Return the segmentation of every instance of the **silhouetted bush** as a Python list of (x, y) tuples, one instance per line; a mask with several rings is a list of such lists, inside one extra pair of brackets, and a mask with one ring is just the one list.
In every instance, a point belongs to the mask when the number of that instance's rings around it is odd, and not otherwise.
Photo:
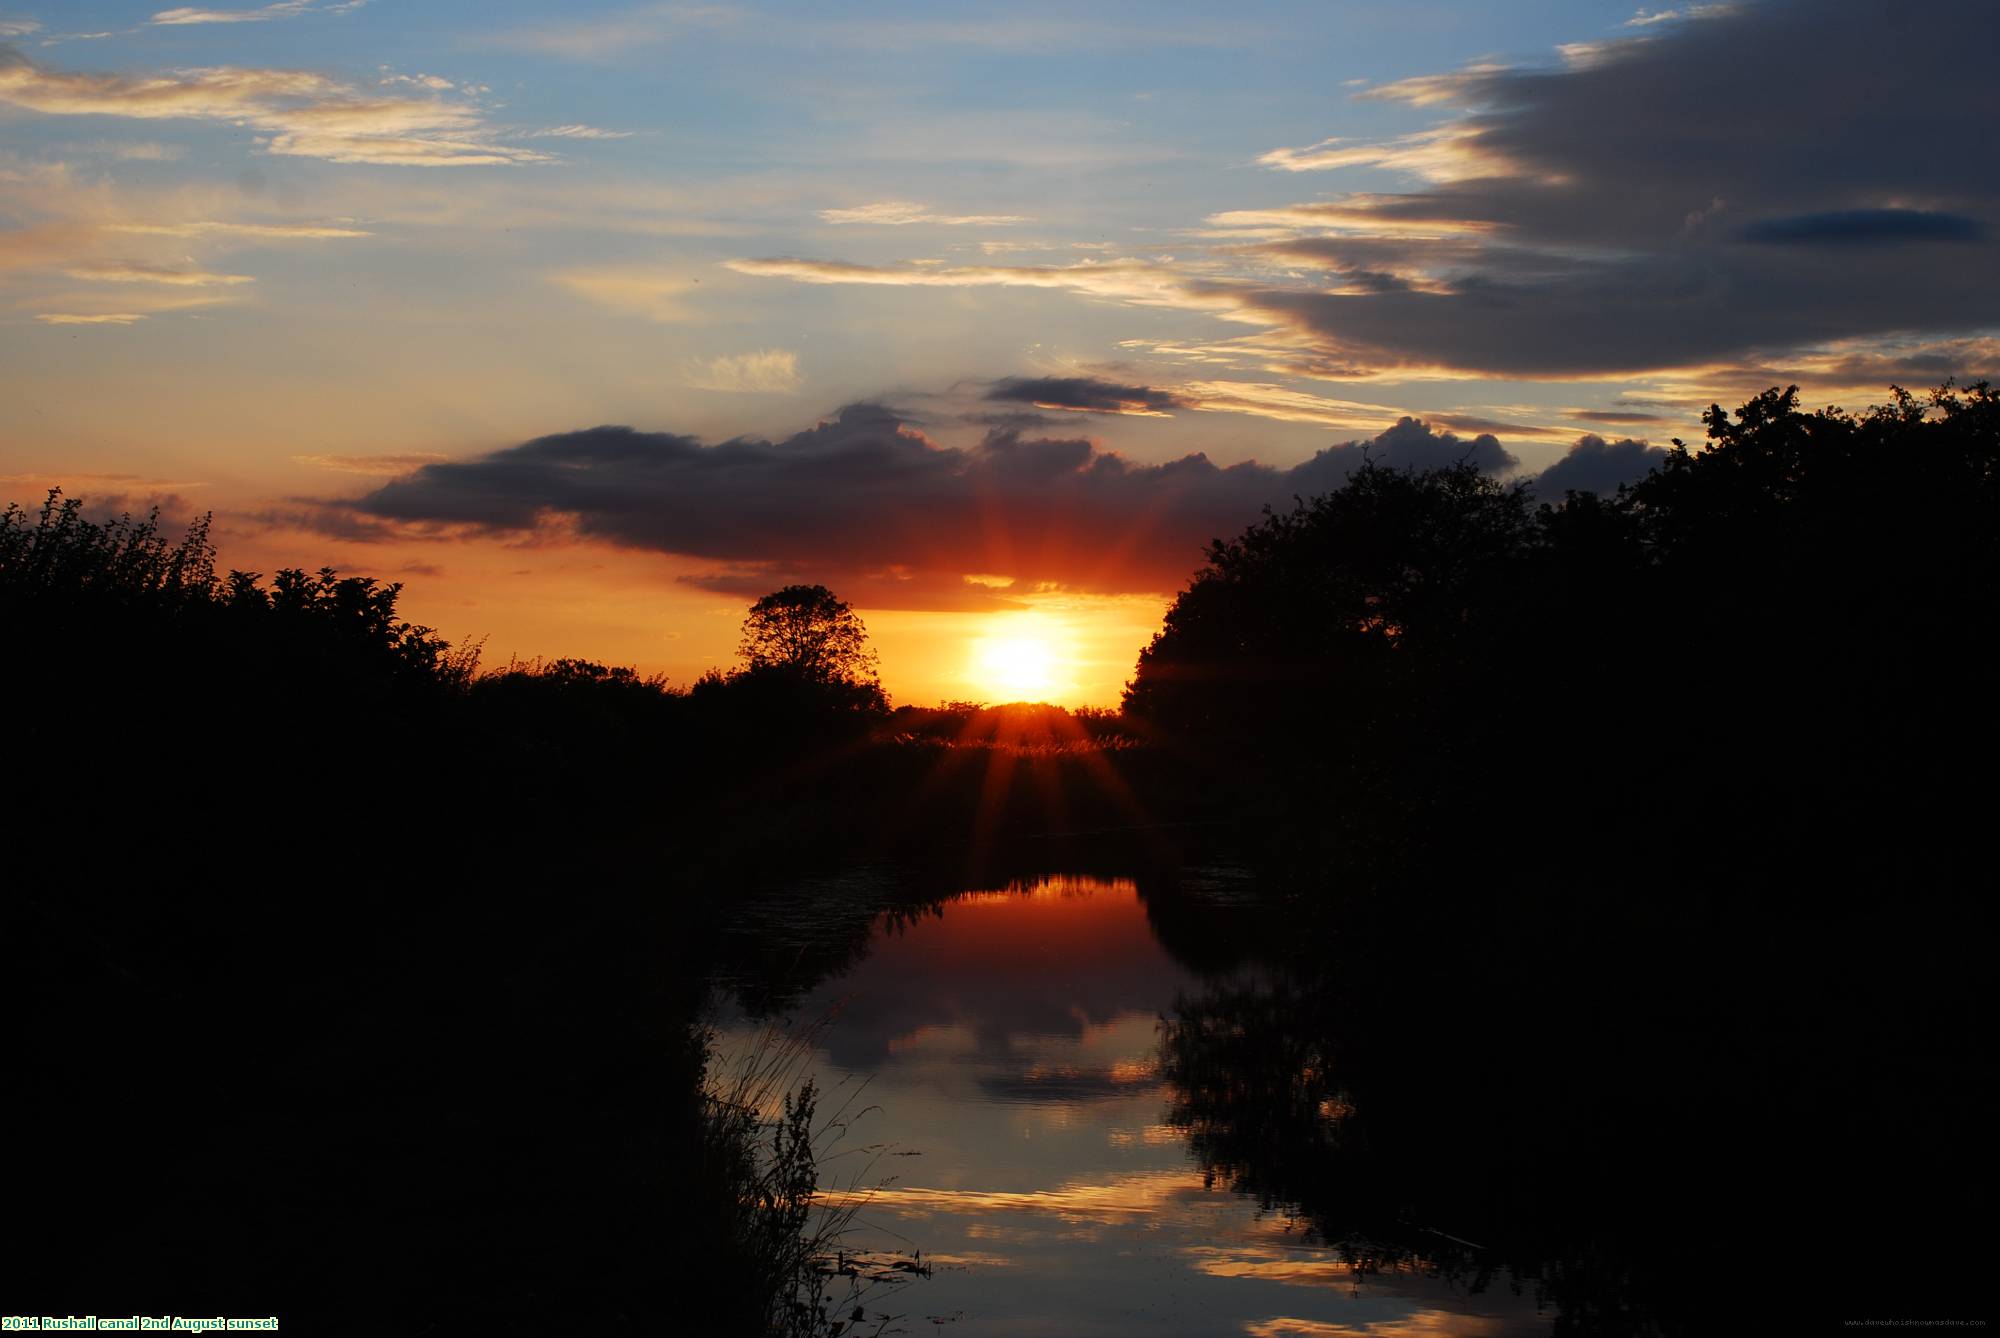
[(207, 517), (195, 520), (177, 542), (166, 539), (157, 514), (97, 521), (53, 490), (36, 518), (12, 505), (0, 517), (0, 621), (13, 635), (0, 669), (11, 695), (37, 705), (25, 720), (28, 747), (59, 768), (98, 748), (138, 746), (204, 754), (218, 770), (249, 756), (292, 750), (325, 763), (325, 752), (359, 745), (389, 724), (436, 717), (443, 699), (463, 694), (477, 666), (477, 646), (456, 647), (395, 613), (401, 586), (322, 571), (282, 570), (266, 588), (256, 575), (237, 571), (217, 577)]
[[(733, 776), (754, 775), (809, 747), (820, 713), (873, 720), (880, 693), (818, 685), (785, 726), (698, 727), (687, 694), (628, 670), (568, 659), (477, 675), (477, 646), (455, 647), (397, 615), (400, 586), (323, 570), (217, 576), (205, 518), (169, 540), (155, 515), (102, 521), (55, 493), (39, 516), (13, 508), (0, 516), (0, 683), (17, 719), (0, 805), (20, 843), (1, 936), (21, 959), (9, 976), (10, 1076), (46, 1097), (18, 1121), (17, 1192), (45, 1205), (37, 1240), (11, 1257), (49, 1313), (280, 1314), (288, 1328), (345, 1332), (395, 1310), (412, 1329), (524, 1334), (583, 1326), (607, 1332), (734, 1331), (739, 1288), (791, 1287), (798, 1249), (779, 1250), (798, 1199), (762, 1208), (733, 1201), (751, 1129), (719, 1121), (703, 1093), (697, 1017), (718, 903), (687, 894), (709, 856), (678, 843), (714, 814)], [(734, 1253), (732, 1264), (787, 1272), (690, 1288), (684, 1278), (728, 1232), (773, 1248)], [(745, 745), (760, 729), (783, 746), (774, 754)], [(794, 1192), (802, 1163), (795, 1150), (781, 1171)]]

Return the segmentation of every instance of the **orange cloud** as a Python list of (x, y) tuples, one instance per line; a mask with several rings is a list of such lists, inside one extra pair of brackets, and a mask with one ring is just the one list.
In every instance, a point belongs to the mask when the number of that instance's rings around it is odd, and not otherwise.
[(1382, 85), (1356, 94), (1356, 99), (1395, 101), (1419, 107), (1470, 102), (1491, 76), (1509, 72), (1509, 66), (1483, 61), (1453, 72), (1412, 77)]
[(692, 320), (697, 313), (680, 299), (693, 293), (697, 282), (676, 271), (640, 266), (612, 266), (557, 271), (546, 275), (548, 281), (596, 305), (622, 315), (635, 316), (664, 324)]
[(1112, 1224), (1155, 1216), (1177, 1202), (1201, 1198), (1206, 1192), (1200, 1172), (1189, 1170), (1140, 1172), (1101, 1180), (1071, 1180), (1047, 1190), (999, 1191), (893, 1186), (875, 1192), (873, 1204), (907, 1212), (949, 1211), (956, 1214), (1017, 1212), (1053, 1216), (1060, 1220)]
[(243, 284), (254, 282), (253, 276), (217, 273), (195, 269), (173, 269), (130, 261), (87, 262), (72, 266), (63, 271), (70, 277), (98, 282), (151, 283), (194, 287)]
[(203, 220), (172, 223), (117, 223), (106, 225), (106, 231), (134, 234), (185, 237), (217, 236), (269, 240), (355, 238), (371, 236), (369, 231), (347, 227), (307, 224), (273, 224)]
[(1348, 194), (1338, 202), (1303, 203), (1264, 209), (1225, 211), (1210, 215), (1206, 221), (1220, 229), (1319, 229), (1414, 240), (1453, 237), (1479, 237), (1495, 233), (1501, 225), (1488, 219), (1406, 218), (1384, 214), (1370, 204), (1381, 197)]
[(1335, 137), (1303, 148), (1277, 148), (1258, 157), (1259, 164), (1293, 172), (1324, 170), (1350, 166), (1376, 166), (1409, 172), (1432, 182), (1450, 182), (1517, 173), (1517, 165), (1487, 145), (1485, 132), (1475, 127), (1451, 124), (1381, 142), (1355, 144)]
[(847, 208), (833, 208), (821, 210), (818, 216), (825, 222), (836, 224), (869, 224), (891, 226), (922, 224), (949, 226), (1009, 225), (1031, 221), (1027, 217), (1006, 215), (955, 215), (938, 212), (925, 205), (907, 201), (884, 201), (871, 204)]
[(1176, 388), (1192, 408), (1210, 411), (1238, 412), (1283, 421), (1313, 423), (1340, 428), (1367, 428), (1401, 416), (1399, 411), (1388, 406), (1329, 398), (1271, 383), (1211, 380), (1189, 382)]
[(1248, 1323), (1243, 1327), (1247, 1338), (1482, 1338), (1506, 1333), (1513, 1326), (1497, 1318), (1464, 1314), (1441, 1310), (1422, 1310), (1399, 1318), (1346, 1323), (1288, 1316), (1280, 1316)]
[(802, 383), (796, 352), (780, 349), (767, 349), (736, 355), (726, 355), (698, 361), (689, 368), (685, 383), (693, 388), (729, 393), (793, 394)]
[(296, 455), (292, 457), (297, 462), (311, 464), (330, 471), (380, 477), (397, 476), (448, 458), (438, 453), (409, 453), (373, 455)]
[(1019, 287), (1049, 289), (1124, 300), (1135, 304), (1230, 310), (1236, 305), (1225, 293), (1204, 291), (1185, 275), (1168, 266), (1131, 258), (1079, 262), (1067, 266), (925, 265), (882, 266), (787, 257), (763, 259), (733, 259), (723, 263), (738, 273), (826, 285), (842, 284), (925, 287)]

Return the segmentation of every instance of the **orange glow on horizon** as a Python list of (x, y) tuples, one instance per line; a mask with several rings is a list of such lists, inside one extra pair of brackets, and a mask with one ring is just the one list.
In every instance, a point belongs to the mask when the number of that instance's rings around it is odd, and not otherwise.
[(1158, 627), (1166, 601), (1159, 597), (1050, 595), (1033, 598), (1027, 607), (999, 613), (932, 614), (924, 617), (922, 644), (894, 645), (907, 622), (889, 619), (883, 649), (884, 686), (911, 688), (927, 681), (937, 688), (919, 688), (905, 700), (971, 700), (993, 705), (1042, 702), (1069, 707), (1115, 705), (1141, 651)]
[[(483, 667), (493, 671), (519, 660), (576, 657), (662, 675), (683, 688), (709, 669), (732, 669), (749, 596), (706, 591), (689, 581), (707, 568), (692, 560), (585, 543), (535, 547), (498, 537), (468, 536), (445, 543), (414, 541), (364, 542), (331, 535), (241, 526), (219, 533), (220, 565), (268, 574), (283, 566), (332, 566), (345, 575), (365, 575), (404, 584), (398, 612), (452, 640), (484, 640)], [(1168, 596), (1040, 591), (1013, 598), (1014, 608), (930, 609), (857, 607), (880, 659), (881, 683), (895, 705), (929, 706), (953, 700), (999, 704), (1027, 700), (1071, 707), (1115, 707), (1143, 648), (1160, 627)]]

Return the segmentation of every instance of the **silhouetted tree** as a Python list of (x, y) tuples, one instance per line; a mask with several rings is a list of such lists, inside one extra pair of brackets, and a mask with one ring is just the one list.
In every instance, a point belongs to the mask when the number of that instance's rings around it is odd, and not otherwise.
[[(1388, 878), (1417, 879), (1443, 861), (1481, 865), (1500, 844), (1559, 821), (1567, 860), (1644, 846), (1651, 876), (1686, 876), (1688, 860), (1741, 877), (1794, 878), (1807, 852), (1825, 856), (1896, 814), (1914, 830), (1949, 832), (1975, 800), (1944, 782), (1954, 754), (1988, 726), (1981, 685), (2000, 620), (1991, 592), (2000, 575), (2000, 399), (1985, 384), (1920, 398), (1903, 393), (1866, 414), (1800, 411), (1795, 390), (1765, 392), (1731, 415), (1711, 407), (1706, 448), (1676, 447), (1651, 476), (1607, 498), (1578, 493), (1534, 510), (1525, 493), (1463, 467), (1419, 473), (1364, 467), (1344, 486), (1217, 544), (1140, 659), (1126, 709), (1178, 736), (1272, 828)], [(1908, 845), (1872, 840), (1862, 850), (1908, 878)], [(1670, 796), (1701, 796), (1698, 808), (1669, 821)], [(1927, 859), (1950, 858), (1949, 842), (1917, 843)]]
[(750, 670), (780, 669), (815, 681), (869, 683), (877, 680), (877, 657), (867, 644), (866, 628), (851, 606), (822, 585), (791, 585), (765, 596), (752, 605), (745, 620), (738, 653)]
[(1334, 714), (1362, 704), (1344, 700), (1386, 672), (1400, 672), (1411, 662), (1463, 657), (1480, 638), (1490, 593), (1532, 541), (1534, 524), (1525, 491), (1497, 483), (1467, 463), (1439, 470), (1410, 473), (1370, 463), (1340, 489), (1266, 518), (1236, 538), (1210, 543), (1207, 563), (1168, 611), (1163, 629), (1143, 652), (1124, 702), (1128, 710), (1181, 729), (1267, 732), (1277, 723), (1265, 714), (1274, 705), (1297, 721), (1298, 693), (1339, 692), (1342, 700), (1317, 699), (1319, 713)]

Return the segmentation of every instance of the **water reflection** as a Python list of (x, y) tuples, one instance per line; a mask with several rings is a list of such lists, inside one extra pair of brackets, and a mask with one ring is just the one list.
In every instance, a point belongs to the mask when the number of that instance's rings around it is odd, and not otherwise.
[[(934, 1274), (893, 1298), (913, 1332), (928, 1320), (974, 1333), (1261, 1335), (1544, 1334), (1549, 1326), (1531, 1296), (1498, 1285), (1473, 1293), (1461, 1275), (1437, 1273), (1414, 1256), (1353, 1262), (1309, 1232), (1217, 1145), (1202, 1148), (1209, 1170), (1192, 1154), (1187, 1129), (1212, 1141), (1221, 1135), (1190, 1115), (1190, 1091), (1168, 1083), (1161, 1059), (1186, 1083), (1201, 1058), (1165, 1020), (1190, 998), (1238, 988), (1255, 974), (1202, 929), (1204, 909), (1183, 899), (1166, 915), (1130, 880), (1069, 875), (956, 895), (923, 908), (875, 918), (863, 950), (842, 950), (840, 972), (797, 998), (798, 1017), (831, 1016), (814, 1055), (820, 1083), (863, 1110), (847, 1141), (871, 1149), (869, 1183), (884, 1182), (860, 1217), (854, 1249), (921, 1249)], [(1308, 1102), (1273, 1118), (1338, 1123), (1340, 1097), (1303, 1056), (1307, 1090), (1291, 1094), (1232, 1086), (1229, 1096)], [(804, 891), (789, 924), (810, 907), (823, 923), (852, 925), (824, 886)], [(757, 1028), (741, 1019), (723, 1028), (723, 1049), (749, 1044)], [(1180, 959), (1166, 949), (1155, 925), (1196, 947)], [(781, 958), (788, 949), (763, 936), (758, 951)]]

